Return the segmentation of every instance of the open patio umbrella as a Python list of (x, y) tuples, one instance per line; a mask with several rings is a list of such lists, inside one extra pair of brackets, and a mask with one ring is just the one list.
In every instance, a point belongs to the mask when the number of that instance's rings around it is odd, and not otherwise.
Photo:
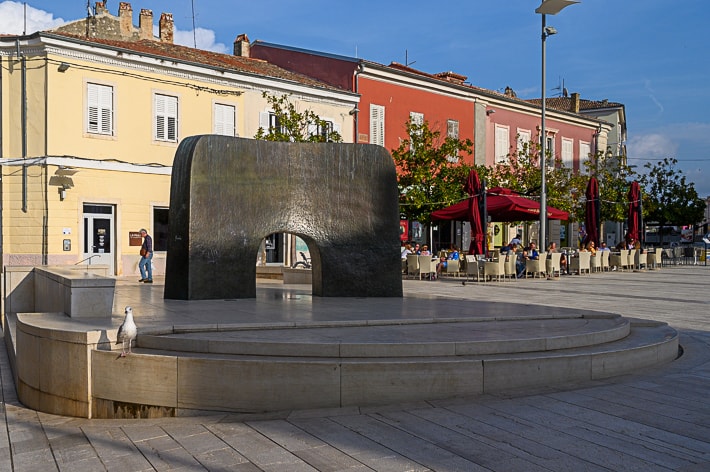
[(637, 181), (632, 181), (627, 197), (629, 204), (627, 216), (628, 224), (627, 238), (637, 240), (642, 244), (642, 228), (643, 224), (642, 213), (642, 204), (640, 187)]
[(586, 191), (585, 218), (585, 226), (587, 234), (584, 241), (583, 241), (585, 245), (590, 242), (594, 242), (595, 247), (599, 247), (600, 204), (598, 182), (595, 177), (590, 177)]
[(471, 225), (471, 240), (469, 248), (469, 254), (484, 254), (484, 245), (485, 235), (483, 217), (480, 207), (483, 207), (484, 193), (479, 177), (476, 171), (472, 168), (464, 186), (464, 190), (469, 196), (467, 203), (467, 218)]
[[(537, 220), (540, 212), (540, 203), (522, 196), (510, 189), (499, 187), (494, 187), (486, 191), (486, 211), (493, 221), (502, 222), (529, 221)], [(464, 200), (451, 206), (432, 212), (431, 217), (432, 221), (443, 220), (451, 220), (466, 221), (468, 213), (468, 201)], [(547, 219), (568, 220), (567, 212), (548, 206), (547, 211)]]

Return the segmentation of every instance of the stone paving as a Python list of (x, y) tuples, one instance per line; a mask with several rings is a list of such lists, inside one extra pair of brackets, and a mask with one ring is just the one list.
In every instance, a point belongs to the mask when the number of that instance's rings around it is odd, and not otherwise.
[[(351, 408), (274, 413), (267, 415), (216, 414), (212, 416), (134, 420), (89, 420), (48, 415), (24, 408), (18, 401), (4, 345), (0, 349), (0, 374), (4, 431), (0, 432), (0, 471), (99, 470), (126, 471), (159, 470), (301, 471), (546, 471), (710, 471), (710, 266), (670, 266), (656, 271), (567, 276), (551, 281), (543, 279), (464, 284), (455, 278), (433, 281), (405, 280), (405, 297), (490, 301), (597, 310), (667, 322), (679, 331), (684, 355), (673, 363), (638, 374), (557, 389), (544, 389), (375, 408)], [(138, 287), (132, 277), (119, 282), (116, 304), (139, 303), (170, 311), (176, 307), (162, 300), (162, 284)]]

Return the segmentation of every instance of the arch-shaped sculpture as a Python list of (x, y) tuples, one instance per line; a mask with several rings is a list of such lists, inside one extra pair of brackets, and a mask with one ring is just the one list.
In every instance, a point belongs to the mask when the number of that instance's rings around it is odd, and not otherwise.
[(185, 138), (176, 152), (171, 183), (169, 237), (164, 297), (170, 299), (195, 299), (251, 298), (256, 296), (256, 255), (263, 238), (270, 233), (283, 232), (298, 234), (312, 247), (312, 292), (318, 296), (350, 297), (354, 296), (377, 297), (402, 296), (397, 179), (393, 160), (384, 148), (373, 145), (322, 143), (284, 143), (210, 135)]

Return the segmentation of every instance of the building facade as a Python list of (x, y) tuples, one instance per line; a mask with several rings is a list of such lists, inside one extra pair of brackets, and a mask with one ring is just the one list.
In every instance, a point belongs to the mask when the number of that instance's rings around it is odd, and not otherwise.
[(349, 112), (359, 104), (357, 95), (257, 59), (199, 50), (172, 44), (172, 15), (160, 15), (160, 37), (153, 37), (152, 12), (142, 9), (138, 28), (133, 25), (130, 4), (121, 2), (118, 16), (112, 16), (99, 1), (95, 16), (55, 29), (25, 36), (0, 36), (0, 163), (2, 167), (2, 222), (0, 246), (4, 265), (75, 264), (107, 264), (115, 275), (137, 274), (140, 229), (145, 227), (154, 238), (156, 256), (153, 261), (158, 275), (164, 268), (172, 159), (181, 140), (188, 135), (219, 134), (252, 138), (272, 110), (265, 96), (287, 95), (299, 110), (309, 109), (332, 124), (348, 142), (353, 133), (353, 120)]

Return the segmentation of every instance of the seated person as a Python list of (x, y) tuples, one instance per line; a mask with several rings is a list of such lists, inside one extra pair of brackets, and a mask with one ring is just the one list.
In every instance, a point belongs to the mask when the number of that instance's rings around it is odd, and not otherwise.
[(607, 246), (606, 242), (601, 242), (598, 250), (603, 252), (604, 251), (610, 251), (610, 250)]
[(527, 259), (530, 259), (535, 260), (539, 259), (539, 254), (536, 248), (536, 243), (534, 242), (530, 242), (530, 244), (527, 250)]
[(413, 249), (411, 245), (409, 244), (405, 244), (402, 248), (401, 253), (401, 257), (402, 261), (407, 259), (407, 255), (412, 254), (413, 254)]
[(518, 244), (513, 242), (512, 242), (507, 245), (502, 247), (501, 248), (500, 253), (502, 254), (506, 254), (511, 252), (515, 253), (517, 250)]
[(587, 245), (587, 249), (591, 254), (593, 256), (595, 255), (597, 251), (595, 247), (595, 243), (592, 241), (590, 241)]
[[(562, 254), (560, 258), (560, 268), (562, 272), (566, 272), (567, 262), (566, 255)], [(548, 248), (548, 258), (551, 258), (551, 253), (558, 253), (556, 242), (552, 242)]]
[(417, 254), (422, 255), (431, 255), (431, 253), (429, 250), (427, 245), (423, 245), (421, 248), (420, 252)]

